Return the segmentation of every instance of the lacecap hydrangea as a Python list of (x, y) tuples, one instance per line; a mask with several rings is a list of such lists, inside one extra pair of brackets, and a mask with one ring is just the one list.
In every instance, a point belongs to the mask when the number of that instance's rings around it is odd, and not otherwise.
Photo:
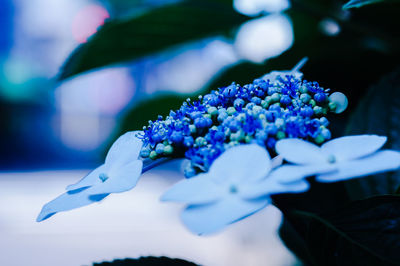
[(202, 172), (207, 172), (212, 163), (218, 156), (231, 147), (246, 143), (256, 143), (267, 148), (271, 155), (275, 155), (275, 145), (278, 140), (286, 138), (297, 138), (306, 140), (320, 145), (331, 138), (331, 133), (328, 128), (329, 122), (326, 116), (329, 112), (338, 113), (342, 112), (347, 106), (347, 99), (342, 93), (338, 92), (331, 93), (330, 89), (323, 88), (316, 82), (311, 82), (303, 79), (299, 72), (290, 72), (286, 75), (268, 75), (261, 79), (255, 79), (252, 83), (241, 86), (235, 83), (218, 89), (195, 100), (187, 99), (178, 110), (171, 111), (167, 117), (159, 116), (157, 120), (151, 121), (143, 129), (144, 134), (139, 137), (143, 139), (144, 144), (140, 154), (142, 158), (148, 158), (154, 160), (164, 157), (186, 157), (190, 162), (185, 170), (185, 176), (190, 177)]

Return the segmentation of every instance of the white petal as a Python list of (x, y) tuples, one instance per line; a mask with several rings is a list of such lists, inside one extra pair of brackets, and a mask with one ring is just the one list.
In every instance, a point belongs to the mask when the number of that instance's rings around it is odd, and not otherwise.
[(248, 145), (241, 145), (230, 148), (218, 157), (211, 166), (209, 173), (216, 182), (225, 182), (229, 180), (235, 180), (239, 181), (243, 179), (252, 180), (257, 180), (261, 179), (267, 175), (271, 169), (271, 162), (270, 157), (265, 148), (263, 148), (256, 144), (252, 144)]
[(383, 146), (387, 139), (386, 137), (374, 135), (358, 135), (354, 136), (347, 136), (334, 139), (322, 145), (321, 150), (323, 150), (325, 153), (334, 155), (337, 161), (342, 161), (355, 159), (372, 154)]
[(40, 213), (37, 218), (37, 222), (39, 222), (47, 219), (58, 212), (66, 211), (70, 210), (91, 204), (99, 201), (109, 195), (107, 194), (98, 195), (95, 197), (90, 197), (87, 192), (87, 187), (85, 190), (84, 188), (80, 190), (69, 191), (61, 195), (48, 203), (44, 205)]
[(260, 198), (256, 200), (242, 200), (238, 197), (230, 196), (215, 203), (199, 205), (189, 205), (182, 213), (182, 219), (185, 225), (193, 232), (200, 235), (213, 233), (218, 231), (230, 224), (246, 217), (260, 210), (269, 204), (270, 200), (269, 197)]
[(111, 168), (114, 167), (118, 168), (119, 167), (130, 162), (138, 159), (141, 149), (143, 145), (143, 141), (135, 136), (142, 131), (132, 131), (126, 133), (118, 138), (113, 144), (108, 152), (105, 160), (105, 164)]
[(396, 151), (385, 150), (376, 153), (367, 157), (356, 160), (345, 162), (338, 163), (338, 172), (329, 173), (317, 176), (316, 180), (322, 182), (332, 182), (339, 181), (347, 179), (359, 177), (382, 172), (399, 169), (400, 165), (400, 153)]
[(255, 199), (263, 196), (267, 196), (272, 194), (287, 193), (299, 193), (304, 192), (308, 190), (310, 186), (308, 182), (304, 180), (297, 181), (288, 183), (281, 183), (271, 179), (267, 178), (261, 182), (247, 186), (242, 186), (244, 187), (239, 188), (239, 195), (244, 199)]
[(309, 164), (324, 163), (327, 161), (326, 156), (317, 145), (311, 143), (300, 139), (294, 138), (279, 140), (276, 144), (275, 148), (278, 154), (288, 161), (292, 163), (299, 164)]
[(110, 193), (117, 193), (124, 192), (130, 190), (135, 187), (142, 172), (143, 163), (141, 160), (137, 160), (123, 166), (119, 169), (109, 173), (108, 179), (101, 183), (96, 185), (89, 188), (87, 193), (91, 195)]
[(221, 186), (217, 186), (207, 174), (200, 174), (198, 176), (180, 181), (164, 193), (161, 198), (162, 201), (171, 201), (182, 202), (190, 204), (203, 204), (213, 202), (221, 198), (223, 194)]
[(337, 166), (335, 164), (321, 163), (322, 164), (304, 165), (284, 165), (276, 169), (271, 172), (267, 179), (273, 180), (282, 183), (288, 183), (297, 181), (305, 178), (311, 176), (318, 174), (331, 172), (337, 170)]
[(92, 186), (101, 183), (101, 181), (99, 177), (102, 172), (103, 174), (106, 170), (104, 165), (102, 165), (95, 169), (75, 184), (72, 184), (66, 187), (66, 190), (69, 191)]

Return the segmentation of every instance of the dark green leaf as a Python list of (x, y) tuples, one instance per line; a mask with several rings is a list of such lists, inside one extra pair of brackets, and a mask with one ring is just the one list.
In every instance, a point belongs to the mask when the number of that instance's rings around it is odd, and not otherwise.
[(234, 11), (232, 5), (226, 3), (231, 1), (222, 0), (218, 1), (204, 0), (190, 0), (181, 3), (155, 9), (140, 16), (128, 19), (116, 19), (108, 21), (89, 39), (87, 43), (81, 44), (70, 56), (62, 68), (59, 78), (64, 79), (83, 72), (108, 65), (118, 63), (145, 56), (190, 41), (212, 36), (216, 36), (227, 32), (238, 26), (249, 18)]
[[(333, 215), (329, 215), (322, 218), (310, 212), (296, 211), (284, 215), (292, 225), (296, 232), (297, 239), (297, 243), (304, 245), (302, 254), (308, 254), (307, 262), (316, 265), (361, 265), (365, 266), (372, 265), (400, 265), (400, 196), (380, 196), (363, 200), (353, 202), (344, 208), (337, 210)], [(299, 242), (299, 236), (303, 241)]]
[(162, 266), (196, 266), (197, 264), (180, 259), (174, 259), (166, 257), (154, 257), (150, 256), (148, 257), (141, 257), (137, 259), (132, 259), (128, 258), (124, 259), (117, 259), (111, 262), (107, 262), (95, 263), (92, 265), (97, 266)]
[(343, 9), (357, 8), (361, 7), (365, 5), (373, 4), (374, 3), (382, 2), (385, 0), (352, 0), (343, 5)]
[(124, 132), (134, 130), (140, 130), (147, 125), (149, 120), (156, 120), (159, 114), (164, 116), (168, 115), (170, 110), (178, 109), (189, 95), (171, 94), (162, 94), (164, 95), (153, 96), (152, 98), (144, 99), (143, 101), (136, 104), (134, 106), (124, 118), (121, 128), (121, 132)]
[[(392, 149), (400, 150), (400, 69), (386, 76), (379, 82), (370, 88), (368, 93), (359, 104), (349, 121), (346, 133), (351, 135), (360, 134), (376, 134), (389, 137), (385, 147)], [(380, 194), (393, 194), (400, 185), (400, 171), (396, 171), (354, 180), (349, 180), (346, 184), (350, 197), (354, 199), (358, 199)]]

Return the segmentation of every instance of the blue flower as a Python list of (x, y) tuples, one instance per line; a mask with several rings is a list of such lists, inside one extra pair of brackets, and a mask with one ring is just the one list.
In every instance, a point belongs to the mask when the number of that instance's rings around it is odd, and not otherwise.
[(266, 149), (256, 144), (234, 146), (215, 159), (208, 172), (182, 181), (176, 184), (160, 198), (164, 201), (175, 201), (189, 204), (182, 213), (182, 219), (185, 225), (193, 232), (199, 234), (208, 234), (213, 233), (262, 209), (271, 202), (270, 195), (278, 193), (303, 192), (309, 188), (309, 184), (304, 179), (303, 172), (297, 171), (297, 166), (284, 166), (274, 169), (269, 155)]
[(140, 133), (133, 131), (126, 133), (117, 139), (108, 152), (104, 164), (95, 169), (81, 180), (75, 184), (70, 185), (66, 188), (67, 192), (46, 204), (43, 207), (37, 218), (38, 222), (42, 221), (61, 211), (66, 211), (94, 203), (100, 201), (111, 193), (125, 192), (135, 187), (138, 180), (142, 172), (143, 162), (138, 160), (139, 154), (144, 142), (136, 136)]
[(375, 135), (358, 135), (356, 136), (347, 136), (331, 140), (327, 142), (320, 147), (316, 145), (300, 139), (286, 139), (278, 141), (275, 148), (278, 154), (284, 158), (288, 162), (300, 165), (308, 169), (312, 172), (312, 168), (323, 170), (323, 168), (335, 168), (335, 170), (327, 173), (320, 174), (316, 177), (317, 181), (324, 182), (332, 182), (349, 179), (386, 171), (398, 169), (400, 166), (400, 152), (389, 150), (377, 151), (383, 146), (388, 138)]

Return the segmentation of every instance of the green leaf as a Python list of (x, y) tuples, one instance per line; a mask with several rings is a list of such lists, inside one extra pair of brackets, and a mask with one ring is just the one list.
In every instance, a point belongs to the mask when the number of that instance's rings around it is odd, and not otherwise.
[(70, 56), (65, 63), (59, 75), (59, 79), (64, 79), (83, 72), (97, 68), (138, 58), (170, 48), (177, 45), (207, 37), (216, 36), (228, 32), (250, 18), (234, 11), (232, 5), (232, 1), (222, 0), (217, 1), (205, 0), (188, 0), (181, 3), (158, 8), (136, 17), (128, 19), (116, 19), (107, 21), (86, 43), (80, 45)]
[(93, 263), (93, 266), (157, 266), (161, 265), (166, 266), (196, 266), (197, 264), (180, 259), (176, 259), (170, 258), (164, 256), (160, 257), (156, 257), (150, 256), (148, 257), (141, 257), (137, 259), (132, 259), (128, 258), (124, 259), (117, 259), (110, 262)]
[(365, 5), (373, 4), (374, 3), (382, 2), (385, 0), (352, 0), (343, 5), (343, 9), (357, 8), (361, 7)]
[[(303, 253), (309, 255), (307, 262), (316, 265), (361, 265), (365, 266), (374, 265), (400, 265), (400, 196), (380, 196), (353, 202), (341, 209), (335, 211), (333, 215), (326, 216), (323, 218), (311, 212), (296, 211), (285, 214), (285, 216), (294, 228), (296, 232), (297, 245), (302, 245)], [(299, 243), (299, 237), (303, 240)]]
[[(362, 99), (349, 120), (346, 132), (346, 135), (365, 134), (375, 134), (389, 137), (385, 147), (396, 150), (400, 150), (400, 68), (395, 71), (387, 75), (376, 84), (370, 88), (367, 95)], [(349, 196), (354, 199), (359, 199), (381, 194), (393, 194), (400, 185), (400, 171), (396, 171), (367, 177), (360, 179), (349, 180), (345, 184), (347, 188)]]
[(178, 109), (182, 104), (190, 95), (186, 94), (182, 95), (169, 93), (170, 94), (164, 94), (152, 96), (152, 98), (144, 99), (140, 102), (134, 105), (134, 106), (124, 118), (120, 129), (121, 133), (134, 130), (141, 130), (143, 126), (147, 126), (149, 120), (156, 120), (159, 114), (165, 116), (169, 114), (169, 111)]

